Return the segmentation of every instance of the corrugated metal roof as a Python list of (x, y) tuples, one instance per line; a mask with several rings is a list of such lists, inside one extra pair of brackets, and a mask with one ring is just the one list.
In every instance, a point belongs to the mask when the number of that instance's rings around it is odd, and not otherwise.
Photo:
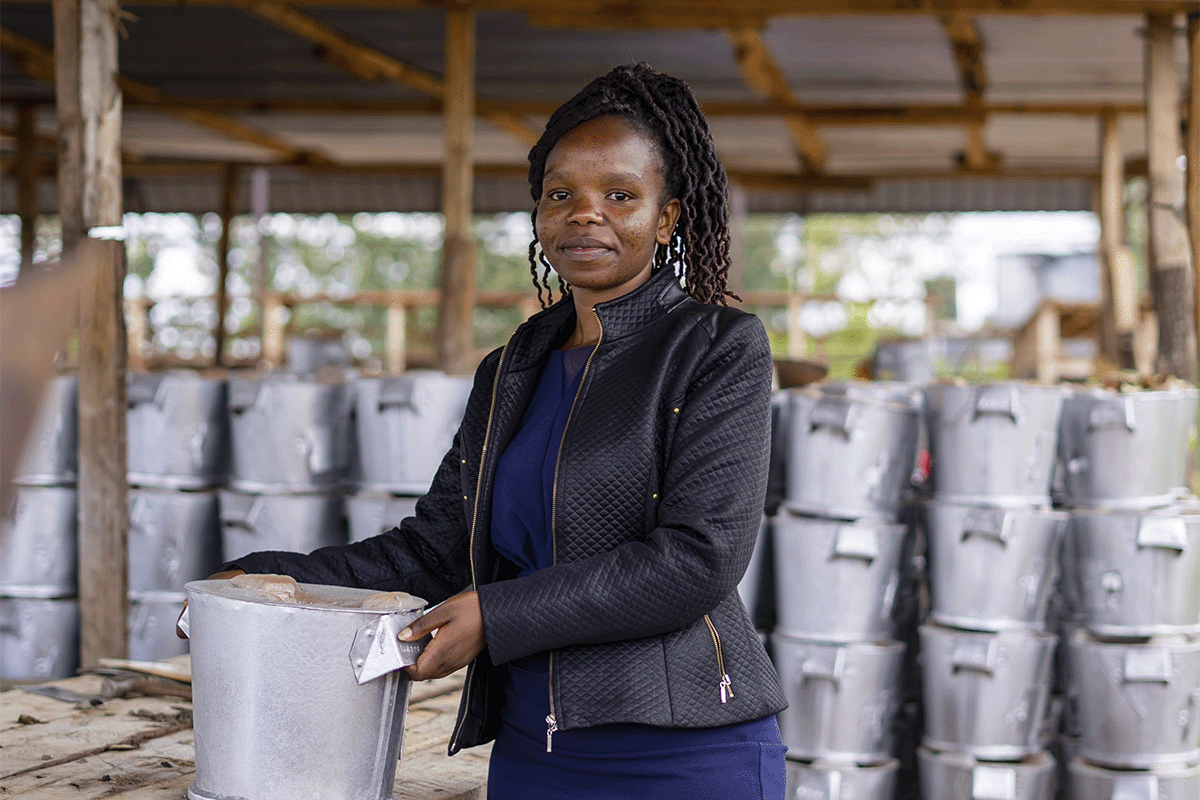
[[(313, 43), (237, 8), (214, 4), (133, 4), (128, 38), (119, 43), (121, 73), (175, 97), (311, 100), (413, 101), (423, 99), (417, 91), (383, 80), (363, 81), (318, 58)], [(616, 63), (641, 59), (687, 80), (703, 103), (756, 101), (738, 70), (730, 40), (718, 30), (615, 30), (534, 26), (520, 11), (477, 12), (477, 92), (492, 100), (559, 102)], [(804, 103), (898, 104), (959, 104), (963, 95), (951, 47), (936, 14), (921, 15), (790, 16), (771, 19), (761, 35), (796, 97)], [(1142, 94), (1143, 16), (1021, 16), (974, 14), (982, 39), (988, 101), (1136, 103)], [(314, 150), (342, 163), (439, 163), (444, 145), (441, 117), (427, 113), (352, 115), (239, 111), (230, 115), (298, 148)], [(942, 209), (961, 201), (973, 209), (1090, 208), (1090, 191), (1080, 179), (982, 179), (963, 174), (956, 189), (948, 181), (886, 180), (867, 193), (818, 192), (805, 196), (751, 192), (751, 208), (791, 206), (885, 210)], [(951, 174), (966, 142), (962, 126), (872, 127), (842, 125), (820, 127), (831, 175)], [(985, 141), (1015, 173), (1055, 175), (1096, 171), (1099, 148), (1096, 117), (993, 113), (984, 128)], [(299, 6), (295, 7), (350, 38), (437, 76), (443, 71), (444, 14), (437, 8)], [(436, 181), (426, 176), (287, 175), (279, 170), (274, 202), (278, 208), (331, 210), (426, 209), (436, 206)], [(266, 150), (132, 104), (124, 110), (124, 146), (147, 158), (263, 162), (274, 156)], [(719, 153), (729, 169), (796, 173), (801, 165), (784, 119), (764, 116), (713, 116), (710, 122)], [(216, 176), (135, 179), (128, 189), (130, 209), (211, 211), (217, 203)], [(528, 145), (480, 119), (474, 137), (479, 163), (521, 166)], [(3, 26), (48, 46), (54, 38), (50, 3), (4, 3)], [(476, 195), (480, 210), (523, 208), (528, 204), (520, 180), (480, 179)], [(52, 88), (22, 75), (6, 51), (0, 55), (4, 100), (51, 97)], [(1144, 155), (1144, 124), (1128, 115), (1121, 120), (1122, 147), (1128, 159)], [(51, 108), (39, 113), (39, 129), (49, 134), (55, 125)], [(6, 180), (0, 199), (11, 209), (12, 191)], [(1187, 51), (1181, 40), (1176, 52), (1183, 75)], [(545, 120), (531, 113), (524, 120), (537, 129)]]
[[(1092, 186), (1089, 181), (1074, 179), (1055, 180), (980, 178), (969, 180), (882, 180), (869, 191), (747, 192), (750, 212), (854, 212), (919, 213), (963, 211), (1084, 211), (1092, 209)], [(315, 174), (281, 170), (270, 180), (270, 211), (298, 213), (414, 212), (439, 210), (439, 179), (435, 176), (339, 174)], [(183, 212), (199, 214), (219, 211), (221, 188), (220, 176), (133, 177), (125, 181), (125, 209), (130, 212)], [(531, 205), (527, 183), (521, 179), (485, 176), (476, 180), (473, 205), (478, 214), (528, 210)], [(0, 207), (11, 210), (15, 205), (15, 184), (9, 177), (0, 182)], [(43, 213), (54, 214), (56, 198), (52, 183), (44, 182), (40, 198)], [(239, 207), (243, 213), (250, 207), (248, 178), (241, 181)]]

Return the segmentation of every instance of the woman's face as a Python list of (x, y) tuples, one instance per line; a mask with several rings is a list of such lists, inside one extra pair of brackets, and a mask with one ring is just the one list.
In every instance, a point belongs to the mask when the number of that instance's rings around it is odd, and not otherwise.
[(541, 196), (537, 203), (536, 234), (551, 266), (572, 288), (578, 299), (594, 304), (623, 295), (645, 282), (650, 277), (656, 243), (668, 244), (681, 210), (678, 198), (664, 199), (663, 166), (656, 147), (644, 134), (618, 118), (607, 116), (584, 122), (561, 137), (547, 156)]

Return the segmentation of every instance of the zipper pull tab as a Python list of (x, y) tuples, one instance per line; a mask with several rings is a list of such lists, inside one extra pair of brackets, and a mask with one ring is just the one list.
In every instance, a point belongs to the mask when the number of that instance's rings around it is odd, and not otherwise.
[(546, 744), (546, 753), (552, 753), (552, 737), (554, 732), (558, 730), (558, 726), (555, 718), (553, 714), (549, 714), (545, 719), (547, 723)]
[(719, 686), (720, 689), (721, 703), (726, 704), (728, 699), (735, 697), (730, 676), (727, 673), (723, 675), (722, 680)]

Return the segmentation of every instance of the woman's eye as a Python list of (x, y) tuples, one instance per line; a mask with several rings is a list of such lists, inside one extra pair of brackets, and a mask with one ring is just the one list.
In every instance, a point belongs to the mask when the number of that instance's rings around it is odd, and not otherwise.
[(568, 193), (564, 190), (552, 190), (546, 194), (547, 199), (554, 201), (561, 201), (567, 199)]
[(632, 195), (629, 194), (623, 191), (615, 191), (609, 194), (612, 199), (617, 201), (622, 202), (632, 199)]

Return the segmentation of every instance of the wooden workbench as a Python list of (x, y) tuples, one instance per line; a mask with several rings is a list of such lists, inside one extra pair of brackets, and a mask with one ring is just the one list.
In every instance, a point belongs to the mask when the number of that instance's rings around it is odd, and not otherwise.
[[(36, 798), (40, 800), (87, 800), (116, 797), (122, 800), (183, 800), (195, 774), (191, 702), (174, 697), (142, 697), (96, 701), (66, 702), (15, 688), (0, 693), (0, 798)], [(445, 752), (455, 720), (462, 674), (414, 686), (406, 727), (403, 756), (398, 766), (394, 788), (397, 800), (484, 800), (490, 746), (465, 750), (450, 759)], [(99, 695), (103, 678), (93, 674), (48, 683), (82, 695)]]

